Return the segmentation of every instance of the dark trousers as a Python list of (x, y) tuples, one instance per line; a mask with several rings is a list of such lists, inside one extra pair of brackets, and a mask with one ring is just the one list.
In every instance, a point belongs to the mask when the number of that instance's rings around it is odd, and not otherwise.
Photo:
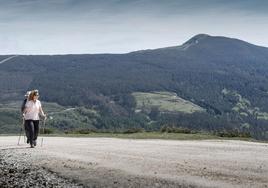
[(26, 132), (28, 132), (28, 134), (29, 138), (28, 138), (31, 145), (33, 144), (33, 141), (36, 141), (38, 136), (39, 130), (39, 120), (25, 120), (25, 124)]

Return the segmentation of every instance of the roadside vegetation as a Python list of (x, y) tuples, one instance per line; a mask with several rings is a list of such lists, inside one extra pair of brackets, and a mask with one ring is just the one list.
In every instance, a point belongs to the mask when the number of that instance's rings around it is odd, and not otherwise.
[[(83, 107), (74, 107), (62, 106), (56, 103), (52, 103), (42, 102), (43, 106), (48, 116), (44, 126), (44, 122), (40, 121), (40, 133), (49, 136), (66, 136), (107, 137), (130, 138), (140, 138), (173, 139), (220, 139), (225, 138), (249, 140), (253, 137), (249, 131), (250, 125), (244, 124), (242, 129), (236, 124), (230, 124), (223, 119), (216, 116), (211, 116), (205, 112), (179, 113), (173, 108), (168, 109), (169, 113), (167, 113), (167, 109), (158, 108), (150, 104), (160, 103), (166, 108), (168, 108), (168, 104), (173, 102), (180, 107), (178, 103), (179, 98), (174, 97), (173, 93), (162, 92), (159, 93), (155, 92), (151, 94), (147, 93), (146, 94), (138, 93), (138, 104), (145, 97), (147, 101), (154, 101), (145, 104), (144, 108), (138, 112), (133, 112), (129, 117), (115, 116), (108, 115), (111, 113)], [(1, 129), (0, 134), (10, 134), (19, 133), (22, 123), (19, 108), (21, 103), (17, 101), (4, 104), (0, 104), (0, 125)], [(193, 103), (187, 101), (183, 101), (184, 104), (194, 107)], [(140, 108), (138, 105), (134, 111)], [(173, 97), (173, 101), (168, 97)], [(150, 95), (151, 99), (147, 99)]]

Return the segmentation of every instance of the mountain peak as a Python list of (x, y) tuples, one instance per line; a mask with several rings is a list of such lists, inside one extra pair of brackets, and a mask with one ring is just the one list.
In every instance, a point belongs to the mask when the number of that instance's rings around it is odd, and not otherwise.
[(190, 39), (182, 45), (183, 49), (185, 50), (191, 46), (198, 44), (200, 41), (206, 38), (211, 37), (210, 35), (204, 34), (199, 34), (197, 35), (196, 35)]
[(211, 37), (210, 35), (206, 34), (198, 34), (194, 36), (189, 40), (194, 40), (192, 39), (196, 40), (199, 40), (204, 38)]

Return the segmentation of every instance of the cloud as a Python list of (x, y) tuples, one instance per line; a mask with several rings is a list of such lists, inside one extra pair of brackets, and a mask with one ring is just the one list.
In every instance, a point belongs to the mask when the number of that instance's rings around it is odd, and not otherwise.
[(0, 0), (0, 28), (1, 32), (0, 41), (0, 54), (55, 54), (78, 53), (122, 53), (141, 49), (154, 48), (169, 46), (180, 45), (194, 35), (200, 33), (207, 33), (213, 35), (221, 35), (238, 38), (261, 45), (268, 46), (268, 29), (266, 25), (267, 15), (265, 10), (268, 4), (268, 1), (260, 0), (251, 1), (247, 0), (205, 0), (201, 1), (193, 0), (171, 0), (167, 1), (159, 0), (45, 0)]

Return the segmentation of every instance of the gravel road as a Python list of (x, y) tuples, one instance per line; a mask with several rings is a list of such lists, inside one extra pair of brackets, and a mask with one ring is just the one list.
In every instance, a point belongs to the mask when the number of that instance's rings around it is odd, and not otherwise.
[(56, 187), (216, 187), (239, 187), (243, 188), (252, 187), (259, 187), (268, 188), (268, 144), (242, 141), (218, 140), (188, 141), (152, 140), (140, 140), (108, 138), (78, 138), (56, 137), (45, 137), (42, 148), (40, 145), (41, 137), (37, 146), (32, 149), (26, 144), (21, 142), (21, 145), (17, 145), (18, 137), (8, 137), (0, 136), (0, 187), (19, 187)]

